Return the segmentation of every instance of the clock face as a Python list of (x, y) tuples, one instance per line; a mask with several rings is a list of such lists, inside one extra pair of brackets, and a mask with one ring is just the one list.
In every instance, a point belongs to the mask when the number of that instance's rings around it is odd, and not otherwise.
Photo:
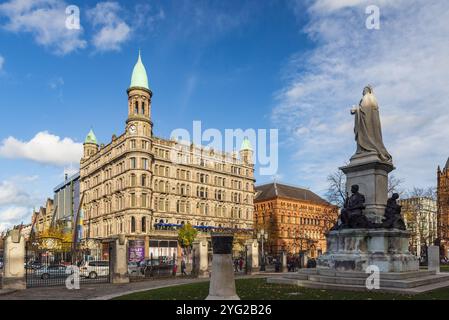
[(135, 134), (137, 131), (137, 129), (135, 125), (131, 125), (129, 128), (129, 132), (132, 134)]

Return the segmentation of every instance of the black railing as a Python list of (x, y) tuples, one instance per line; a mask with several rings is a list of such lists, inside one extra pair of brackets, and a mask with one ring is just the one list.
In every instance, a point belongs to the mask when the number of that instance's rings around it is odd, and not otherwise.
[(78, 271), (80, 284), (110, 283), (110, 264), (108, 259), (102, 259), (102, 257), (91, 256), (89, 251), (64, 251), (52, 249), (40, 249), (30, 245), (27, 246), (25, 261), (26, 277), (26, 283), (28, 288), (35, 287), (60, 286), (65, 286), (68, 278)]

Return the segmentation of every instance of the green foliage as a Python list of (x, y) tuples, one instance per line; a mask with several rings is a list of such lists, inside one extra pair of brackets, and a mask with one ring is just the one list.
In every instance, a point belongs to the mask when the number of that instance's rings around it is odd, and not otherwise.
[(183, 248), (191, 248), (194, 241), (198, 233), (198, 231), (194, 228), (193, 228), (191, 224), (187, 223), (180, 228), (178, 234), (178, 240), (180, 244)]

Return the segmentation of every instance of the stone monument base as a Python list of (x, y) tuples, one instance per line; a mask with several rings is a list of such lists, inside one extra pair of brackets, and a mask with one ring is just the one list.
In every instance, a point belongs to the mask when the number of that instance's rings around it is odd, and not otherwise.
[(234, 275), (232, 255), (232, 251), (234, 236), (230, 234), (224, 234), (216, 233), (212, 235), (213, 254), (211, 278), (209, 289), (209, 294), (206, 300), (240, 300), (236, 293), (235, 280)]
[(114, 284), (123, 284), (130, 283), (130, 280), (128, 275), (125, 275), (117, 273), (118, 274), (112, 274), (111, 278), (111, 282)]
[(301, 287), (325, 290), (369, 291), (374, 292), (378, 291), (411, 295), (430, 291), (442, 288), (449, 287), (449, 273), (437, 273), (433, 271), (424, 270), (407, 272), (381, 272), (379, 276), (380, 280), (379, 288), (369, 289), (366, 284), (367, 278), (371, 275), (364, 272), (350, 271), (345, 271), (339, 272), (334, 270), (322, 268), (313, 268), (309, 269), (301, 269), (296, 273), (288, 273), (281, 276), (273, 277), (267, 279), (267, 283), (277, 284), (294, 285)]
[(318, 258), (317, 263), (317, 268), (323, 268), (338, 271), (354, 271), (365, 272), (368, 266), (373, 265), (378, 267), (380, 272), (406, 272), (419, 270), (419, 259), (408, 251), (410, 232), (396, 229), (342, 229), (344, 230), (330, 231), (327, 236), (327, 252)]
[(15, 290), (22, 290), (26, 289), (26, 281), (25, 277), (20, 277), (18, 278), (3, 278), (2, 281), (3, 281), (2, 285), (2, 289)]

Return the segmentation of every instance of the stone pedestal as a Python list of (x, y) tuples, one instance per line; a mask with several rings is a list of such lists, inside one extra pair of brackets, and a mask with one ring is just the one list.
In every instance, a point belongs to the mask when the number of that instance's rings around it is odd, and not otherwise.
[(246, 249), (247, 259), (246, 264), (247, 262), (246, 273), (249, 274), (258, 271), (259, 265), (259, 246), (257, 240), (248, 240), (246, 243)]
[(25, 240), (20, 234), (20, 230), (11, 230), (4, 241), (4, 256), (3, 279), (3, 289), (21, 290), (26, 289), (25, 268)]
[(429, 246), (428, 249), (428, 270), (430, 271), (434, 271), (438, 273), (440, 272), (440, 250), (439, 246)]
[(345, 230), (330, 231), (327, 236), (327, 252), (317, 259), (317, 268), (325, 268), (340, 271), (358, 271), (365, 272), (367, 267), (371, 265), (377, 266), (380, 272), (396, 272), (419, 271), (419, 262), (417, 257), (411, 254), (408, 250), (410, 232), (394, 229), (343, 229)]
[(128, 259), (127, 240), (124, 236), (120, 235), (119, 238), (111, 242), (110, 243), (111, 249), (110, 262), (111, 268), (110, 272), (111, 278), (111, 282), (116, 284), (121, 283), (130, 283), (128, 272)]
[(389, 162), (381, 161), (375, 153), (365, 153), (361, 154), (355, 154), (350, 160), (350, 164), (340, 168), (345, 174), (347, 179), (346, 184), (347, 191), (350, 196), (351, 192), (351, 185), (359, 185), (359, 192), (365, 196), (365, 208), (364, 213), (370, 221), (377, 223), (382, 222), (388, 197), (388, 173), (395, 169), (394, 168), (393, 164)]
[(288, 272), (287, 261), (287, 254), (284, 252), (282, 252), (281, 255), (281, 264), (282, 264), (281, 268), (281, 272)]
[(212, 266), (211, 280), (210, 282), (209, 295), (205, 300), (240, 300), (236, 293), (233, 265), (232, 257), (233, 235), (221, 234), (212, 234), (213, 255)]
[(193, 270), (192, 270), (195, 275), (199, 277), (209, 277), (209, 273), (208, 268), (209, 268), (208, 257), (208, 244), (207, 240), (203, 239), (204, 240), (195, 241), (193, 244), (194, 259), (195, 263), (193, 266)]

